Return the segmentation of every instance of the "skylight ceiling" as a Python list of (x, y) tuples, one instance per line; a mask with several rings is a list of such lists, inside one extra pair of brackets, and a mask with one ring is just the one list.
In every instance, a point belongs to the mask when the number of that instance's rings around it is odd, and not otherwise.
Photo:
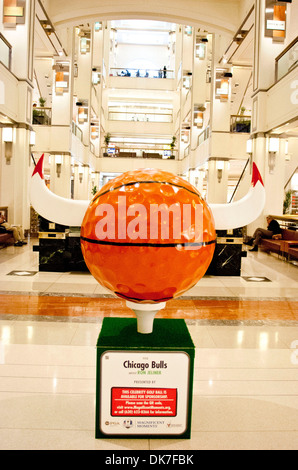
[(111, 26), (116, 29), (134, 30), (141, 31), (164, 31), (166, 32), (175, 31), (176, 27), (177, 26), (173, 23), (161, 22), (157, 21), (143, 20), (120, 20), (116, 21), (112, 21)]
[(169, 39), (169, 32), (175, 31), (176, 25), (169, 23), (153, 21), (139, 20), (121, 20), (119, 21), (112, 21), (111, 24), (112, 28), (117, 31), (117, 40), (118, 44), (148, 45), (159, 46), (167, 46)]
[(167, 46), (168, 42), (168, 33), (166, 32), (141, 31), (118, 30), (117, 33), (117, 40), (118, 44), (148, 45), (157, 46), (161, 45)]

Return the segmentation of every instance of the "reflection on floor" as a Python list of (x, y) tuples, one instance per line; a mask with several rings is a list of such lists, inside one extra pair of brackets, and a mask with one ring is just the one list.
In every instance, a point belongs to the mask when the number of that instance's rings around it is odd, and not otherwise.
[(30, 245), (24, 247), (8, 247), (0, 251), (0, 449), (96, 449), (119, 450), (141, 449), (162, 450), (197, 449), (298, 449), (298, 268), (271, 255), (250, 252), (243, 260), (242, 277), (217, 277), (207, 276), (181, 299), (170, 302), (160, 316), (172, 318), (185, 318), (196, 347), (194, 398), (192, 436), (191, 440), (134, 440), (94, 440), (95, 366), (95, 347), (103, 316), (132, 315), (123, 301), (111, 297), (110, 293), (103, 290), (89, 274), (75, 273), (38, 273), (38, 255)]

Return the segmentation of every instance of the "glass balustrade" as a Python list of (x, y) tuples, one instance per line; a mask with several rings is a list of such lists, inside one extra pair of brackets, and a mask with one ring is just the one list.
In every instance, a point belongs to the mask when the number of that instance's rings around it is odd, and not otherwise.
[(120, 77), (143, 78), (161, 78), (174, 79), (174, 70), (156, 69), (149, 69), (121, 68), (114, 68), (110, 68), (110, 73), (109, 71), (110, 76), (116, 77)]
[(250, 133), (251, 127), (251, 116), (247, 115), (239, 114), (241, 115), (231, 115), (230, 130), (233, 133)]
[(52, 115), (52, 108), (46, 107), (34, 107), (33, 109), (32, 124), (35, 125), (45, 125), (49, 126), (51, 125)]
[(108, 119), (114, 121), (123, 121), (142, 122), (146, 122), (169, 123), (173, 123), (173, 117), (172, 113), (167, 113), (163, 114), (159, 113), (141, 112), (109, 111)]
[(11, 64), (11, 55), (12, 47), (2, 34), (0, 32), (0, 62), (6, 67), (10, 70)]
[(156, 148), (158, 147), (147, 148), (119, 146), (111, 146), (107, 147), (102, 147), (102, 153), (103, 157), (138, 158), (144, 158), (149, 159), (147, 158), (162, 159), (176, 159), (178, 152), (175, 150), (162, 148), (162, 147)]
[(298, 64), (298, 36), (276, 59), (276, 81), (278, 81), (282, 78), (288, 73), (292, 71)]

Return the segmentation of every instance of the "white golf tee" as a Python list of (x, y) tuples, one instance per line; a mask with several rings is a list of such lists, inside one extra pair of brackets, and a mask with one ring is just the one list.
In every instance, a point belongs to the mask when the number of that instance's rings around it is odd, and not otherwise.
[(137, 329), (138, 333), (145, 334), (149, 334), (153, 332), (153, 326), (155, 315), (166, 306), (166, 302), (159, 303), (155, 304), (138, 304), (130, 301), (126, 301), (127, 307), (133, 310), (137, 318)]

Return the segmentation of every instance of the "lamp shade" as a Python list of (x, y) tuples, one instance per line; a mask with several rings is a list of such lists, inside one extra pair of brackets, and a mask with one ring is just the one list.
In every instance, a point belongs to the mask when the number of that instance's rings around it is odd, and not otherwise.
[(5, 142), (12, 142), (13, 140), (13, 129), (10, 127), (4, 127), (2, 131), (2, 135), (4, 143)]
[(270, 139), (269, 137), (269, 152), (278, 152), (279, 150), (279, 140), (280, 139), (276, 138), (271, 137)]
[(36, 135), (35, 131), (30, 131), (30, 145), (35, 145), (36, 139)]
[(248, 154), (252, 154), (252, 143), (253, 143), (251, 139), (249, 139), (248, 141), (247, 139), (246, 147), (246, 151)]

